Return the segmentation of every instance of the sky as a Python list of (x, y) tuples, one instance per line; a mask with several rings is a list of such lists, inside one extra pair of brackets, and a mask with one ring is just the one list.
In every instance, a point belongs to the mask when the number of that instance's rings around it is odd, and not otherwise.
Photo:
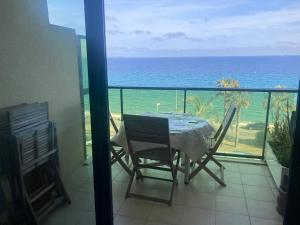
[[(107, 53), (109, 57), (162, 57), (185, 56), (189, 57), (198, 56), (227, 56), (280, 55), (300, 55), (300, 0), (180, 0), (105, 0)], [(74, 28), (78, 34), (85, 34), (83, 0), (48, 0), (49, 19), (52, 24)]]

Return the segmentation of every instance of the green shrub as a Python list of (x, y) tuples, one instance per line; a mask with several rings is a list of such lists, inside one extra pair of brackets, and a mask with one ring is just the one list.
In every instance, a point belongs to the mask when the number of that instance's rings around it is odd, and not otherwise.
[(255, 145), (259, 147), (261, 147), (263, 145), (264, 141), (264, 137), (265, 131), (263, 130), (259, 130), (261, 131), (257, 131), (255, 135)]
[(290, 130), (290, 125), (288, 117), (282, 119), (278, 119), (274, 124), (274, 128), (270, 131), (270, 139), (269, 143), (280, 164), (286, 167), (289, 167), (289, 163), (290, 161), (293, 144), (293, 139)]

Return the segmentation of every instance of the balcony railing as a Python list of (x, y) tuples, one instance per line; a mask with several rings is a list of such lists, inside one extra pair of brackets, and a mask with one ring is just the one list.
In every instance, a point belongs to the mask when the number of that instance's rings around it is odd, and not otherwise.
[[(178, 112), (195, 114), (209, 121), (213, 126), (218, 127), (224, 115), (226, 108), (226, 98), (230, 99), (233, 96), (238, 96), (237, 100), (240, 107), (240, 113), (236, 117), (226, 137), (220, 152), (218, 154), (225, 156), (243, 157), (250, 158), (264, 159), (265, 149), (267, 140), (268, 128), (273, 125), (275, 111), (280, 107), (286, 108), (285, 103), (287, 98), (291, 109), (295, 107), (297, 93), (297, 89), (279, 89), (235, 88), (196, 88), (174, 87), (137, 87), (109, 86), (110, 111), (120, 123), (121, 118), (124, 113), (137, 114), (144, 112)], [(83, 89), (86, 124), (86, 134), (89, 136), (89, 101), (88, 96), (89, 92), (88, 88)], [(90, 141), (90, 136), (86, 139)]]

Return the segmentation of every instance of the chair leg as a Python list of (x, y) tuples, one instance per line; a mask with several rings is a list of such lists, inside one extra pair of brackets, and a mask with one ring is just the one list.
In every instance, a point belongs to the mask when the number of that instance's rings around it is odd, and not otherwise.
[(180, 154), (178, 151), (177, 155), (178, 154), (176, 163), (175, 172), (175, 177), (177, 180), (177, 174), (180, 160)]
[(193, 170), (189, 176), (189, 180), (190, 180), (202, 170), (204, 166), (201, 162), (198, 162), (199, 165), (198, 168), (197, 167), (194, 171)]
[(175, 188), (176, 184), (176, 180), (178, 179), (175, 179), (172, 184), (171, 190), (170, 197), (168, 204), (170, 206), (172, 206), (173, 195)]
[(184, 178), (185, 176), (184, 182), (185, 184), (189, 184), (189, 180), (191, 179), (189, 173), (190, 175), (190, 162), (189, 158), (185, 153), (184, 160), (184, 169), (185, 167), (184, 171), (185, 169), (184, 173), (185, 175)]
[(128, 198), (130, 194), (131, 187), (136, 173), (136, 169), (134, 168), (131, 174), (130, 180), (128, 185), (126, 193), (125, 198)]
[(221, 179), (224, 183), (224, 171), (225, 167), (221, 166), (220, 168), (221, 172)]
[(169, 206), (172, 206), (173, 194), (174, 194), (175, 186), (177, 186), (178, 185), (177, 174), (179, 164), (180, 160), (180, 154), (178, 151), (177, 155), (178, 154), (176, 163), (175, 168), (175, 169), (174, 171), (173, 164), (171, 166), (173, 181), (170, 195), (169, 204), (168, 202)]
[(213, 157), (211, 157), (211, 159), (214, 163), (215, 161), (215, 164), (219, 166), (221, 169), (221, 167), (225, 169), (225, 167), (217, 160)]
[[(225, 167), (215, 159), (214, 160), (213, 156), (208, 155), (206, 159), (203, 162), (199, 161), (197, 162), (199, 166), (190, 174), (189, 178), (191, 179), (203, 169), (204, 170), (214, 179), (221, 185), (223, 186), (227, 186), (226, 185), (224, 181), (224, 171)], [(209, 159), (211, 159), (220, 167), (221, 173), (221, 178), (220, 178), (216, 175), (210, 170), (206, 167), (206, 165), (209, 161)]]
[(214, 163), (215, 161), (215, 164), (219, 166), (220, 169), (221, 179), (224, 183), (224, 173), (225, 167), (217, 160), (213, 157), (211, 158)]
[(120, 155), (119, 156), (117, 152), (116, 154), (116, 151), (112, 148), (114, 147), (111, 147), (111, 151), (113, 155), (113, 157), (114, 157), (117, 162), (118, 160), (118, 162), (129, 175), (131, 175), (131, 171), (124, 161), (122, 159)]
[(217, 176), (210, 170), (205, 166), (203, 166), (203, 170), (204, 170), (213, 178), (221, 185), (223, 186), (227, 186), (226, 185), (224, 182), (224, 178), (223, 180), (224, 175), (222, 178), (222, 174), (220, 179), (218, 176)]

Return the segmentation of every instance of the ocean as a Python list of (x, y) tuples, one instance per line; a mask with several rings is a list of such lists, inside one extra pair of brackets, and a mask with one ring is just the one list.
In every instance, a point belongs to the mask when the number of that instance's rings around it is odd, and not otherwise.
[[(217, 81), (221, 79), (234, 79), (238, 81), (241, 87), (248, 88), (273, 88), (279, 85), (289, 88), (297, 89), (300, 76), (300, 56), (250, 56), (248, 57), (203, 57), (161, 58), (108, 58), (107, 66), (108, 70), (108, 80), (109, 86), (126, 86), (169, 87), (217, 87)], [(124, 90), (124, 113), (139, 113), (147, 111), (151, 111), (168, 112), (172, 111), (183, 112), (183, 91), (161, 91), (139, 90)], [(247, 108), (242, 108), (241, 121), (250, 122), (260, 123), (265, 121), (266, 110), (264, 106), (267, 96), (265, 93), (249, 93), (245, 95), (250, 104)], [(223, 98), (217, 92), (199, 91), (187, 91), (188, 100), (192, 96), (197, 97), (202, 104), (207, 104), (210, 99), (213, 99), (211, 108), (202, 116), (208, 116), (213, 117), (217, 120), (221, 119), (223, 115)], [(109, 90), (110, 110), (114, 113), (120, 113), (120, 98), (118, 90)], [(84, 78), (84, 87), (87, 87), (87, 75), (86, 62), (84, 62), (83, 70)], [(190, 102), (187, 103), (187, 112), (195, 112), (194, 108)], [(295, 94), (291, 94), (291, 99), (296, 99)], [(88, 105), (88, 98), (85, 103)]]
[(179, 87), (216, 87), (216, 81), (223, 78), (237, 79), (242, 87), (257, 88), (271, 88), (277, 85), (283, 85), (289, 88), (297, 88), (300, 74), (300, 56), (286, 56), (276, 57), (208, 57), (186, 58), (108, 58), (108, 75), (109, 85), (132, 86), (156, 86)]

